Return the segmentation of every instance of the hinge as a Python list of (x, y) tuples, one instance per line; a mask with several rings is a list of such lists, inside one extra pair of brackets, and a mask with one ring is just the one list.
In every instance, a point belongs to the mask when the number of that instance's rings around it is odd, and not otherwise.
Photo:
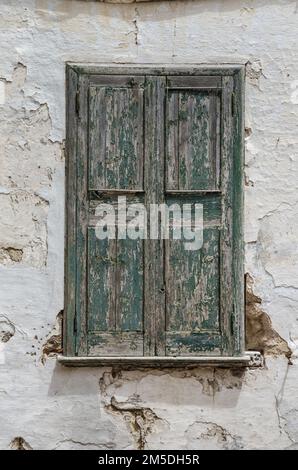
[(79, 116), (80, 108), (80, 102), (79, 100), (80, 96), (78, 88), (76, 92), (75, 103), (75, 110), (77, 115)]

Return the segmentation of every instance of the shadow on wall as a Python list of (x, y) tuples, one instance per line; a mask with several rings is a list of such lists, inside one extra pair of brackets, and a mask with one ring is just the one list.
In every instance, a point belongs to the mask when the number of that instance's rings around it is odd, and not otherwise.
[[(49, 396), (62, 399), (66, 397), (68, 403), (83, 402), (90, 412), (104, 423), (106, 419), (109, 429), (116, 429), (119, 435), (131, 440), (135, 449), (146, 449), (150, 440), (169, 433), (170, 424), (164, 410), (171, 416), (171, 412), (175, 413), (180, 410), (180, 419), (184, 422), (191, 439), (203, 438), (217, 445), (229, 448), (237, 447), (236, 437), (231, 435), (225, 428), (202, 415), (202, 411), (206, 412), (211, 411), (236, 408), (238, 402), (245, 372), (237, 369), (230, 370), (206, 368), (158, 370), (154, 369), (126, 370), (119, 370), (108, 368), (66, 368), (56, 363), (49, 390)], [(190, 422), (189, 408), (197, 410), (197, 416)], [(219, 392), (223, 392), (217, 402), (215, 398)]]
[[(124, 396), (128, 396), (135, 383), (139, 394), (151, 403), (164, 403), (168, 405), (181, 405), (214, 406), (216, 402), (216, 394), (228, 388), (229, 392), (226, 400), (221, 400), (221, 406), (229, 408), (236, 406), (247, 370), (242, 368), (234, 368), (230, 369), (199, 367), (159, 369), (130, 369), (125, 370), (117, 368), (66, 368), (56, 363), (49, 389), (49, 396), (78, 395), (89, 395), (98, 394), (100, 388), (102, 397), (109, 394), (111, 399), (114, 395), (115, 388), (124, 390)], [(247, 274), (246, 279), (246, 348), (252, 350), (259, 350), (267, 356), (285, 356), (290, 362), (291, 352), (287, 343), (273, 328), (270, 318), (261, 308), (262, 300), (253, 293), (253, 278)], [(59, 312), (55, 326), (43, 348), (42, 363), (45, 364), (47, 357), (56, 355), (62, 352), (61, 337), (61, 329), (63, 312)], [(125, 385), (130, 382), (130, 391), (125, 392)]]
[(245, 374), (245, 369), (239, 368), (228, 369), (200, 367), (185, 369), (156, 369), (152, 368), (128, 370), (122, 370), (114, 368), (67, 368), (57, 363), (53, 372), (48, 394), (52, 396), (75, 396), (100, 395), (107, 406), (113, 405), (114, 395), (120, 391), (124, 398), (118, 407), (122, 409), (127, 399), (129, 404), (136, 389), (143, 402), (149, 402), (153, 407), (155, 403), (167, 406), (202, 406), (206, 407), (215, 405), (216, 394), (226, 389), (230, 391), (226, 403), (221, 400), (221, 407), (231, 408), (236, 406), (241, 390)]
[[(251, 369), (237, 368), (226, 369), (220, 368), (197, 367), (187, 368), (125, 370), (118, 368), (67, 368), (56, 362), (48, 392), (49, 397), (66, 398), (68, 402), (84, 401), (90, 409), (96, 409), (103, 420), (107, 419), (111, 427), (126, 436), (127, 431), (136, 449), (146, 449), (149, 442), (169, 432), (170, 427), (165, 410), (171, 415), (171, 410), (179, 410), (187, 428), (185, 434), (190, 441), (190, 448), (195, 448), (201, 440), (206, 448), (238, 449), (243, 447), (242, 439), (214, 419), (215, 413), (232, 412), (237, 413), (244, 384), (251, 375)], [(261, 308), (262, 300), (253, 293), (253, 279), (247, 274), (246, 309), (246, 339), (248, 348), (261, 350), (267, 356), (286, 356), (290, 361), (290, 351), (286, 342), (272, 327), (270, 318)], [(55, 333), (55, 341), (51, 340), (53, 331), (49, 337), (51, 347), (43, 350), (45, 363), (48, 355), (53, 356), (61, 351), (61, 335), (62, 311), (58, 315)], [(189, 422), (189, 408), (198, 410), (193, 422)], [(263, 370), (259, 367), (256, 374), (262, 374)], [(247, 393), (247, 386), (243, 393)]]

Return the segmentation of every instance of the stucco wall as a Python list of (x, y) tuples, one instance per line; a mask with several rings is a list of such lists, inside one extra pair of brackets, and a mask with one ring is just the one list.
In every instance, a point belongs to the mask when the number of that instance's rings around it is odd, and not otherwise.
[[(298, 437), (297, 397), (298, 393), (298, 317), (298, 184), (297, 127), (298, 83), (297, 2), (288, 0), (206, 0), (124, 4), (63, 0), (0, 0), (0, 19), (0, 282), (0, 448), (60, 449), (163, 448), (195, 449), (202, 448), (296, 448)], [(63, 369), (52, 355), (60, 349), (60, 322), (63, 306), (64, 192), (65, 61), (156, 63), (247, 63), (246, 96), (246, 194), (245, 207), (246, 229), (246, 270), (249, 274), (247, 302), (248, 328), (248, 345), (265, 350), (265, 367), (242, 371), (204, 369), (161, 371), (123, 371), (107, 369)]]

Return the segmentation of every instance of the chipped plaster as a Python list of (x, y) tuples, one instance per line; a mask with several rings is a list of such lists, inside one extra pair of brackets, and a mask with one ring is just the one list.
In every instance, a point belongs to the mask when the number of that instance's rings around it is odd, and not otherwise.
[[(297, 448), (297, 414), (296, 410), (298, 354), (297, 203), (297, 146), (298, 60), (296, 35), (298, 19), (296, 2), (289, 0), (236, 1), (229, 0), (137, 2), (137, 6), (130, 0), (103, 2), (71, 0), (2, 0), (0, 16), (1, 65), (0, 71), (0, 317), (5, 341), (0, 341), (0, 409), (1, 417), (0, 448), (54, 449), (169, 448), (193, 449), (198, 448)], [(65, 61), (113, 63), (247, 63), (246, 94), (246, 167), (245, 212), (246, 270), (253, 280), (253, 307), (255, 315), (270, 326), (271, 339), (280, 338), (283, 347), (270, 355), (264, 344), (264, 336), (258, 339), (266, 354), (264, 367), (246, 370), (195, 369), (122, 371), (96, 368), (66, 369), (56, 364), (55, 355), (59, 350), (60, 333), (57, 315), (63, 308), (65, 81)], [(285, 354), (291, 355), (291, 366)]]

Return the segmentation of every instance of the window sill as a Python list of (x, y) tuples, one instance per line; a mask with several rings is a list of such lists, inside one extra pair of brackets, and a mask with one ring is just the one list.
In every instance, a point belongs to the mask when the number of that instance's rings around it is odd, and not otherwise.
[(227, 368), (236, 367), (259, 367), (263, 365), (263, 357), (259, 352), (253, 351), (249, 351), (240, 356), (217, 356), (212, 357), (208, 356), (194, 357), (124, 357), (83, 357), (73, 356), (75, 357), (58, 356), (57, 361), (65, 366), (72, 367), (120, 366), (123, 367), (146, 367), (150, 368), (157, 367), (163, 367), (167, 368), (172, 367), (193, 367), (197, 366), (214, 367), (223, 367)]

